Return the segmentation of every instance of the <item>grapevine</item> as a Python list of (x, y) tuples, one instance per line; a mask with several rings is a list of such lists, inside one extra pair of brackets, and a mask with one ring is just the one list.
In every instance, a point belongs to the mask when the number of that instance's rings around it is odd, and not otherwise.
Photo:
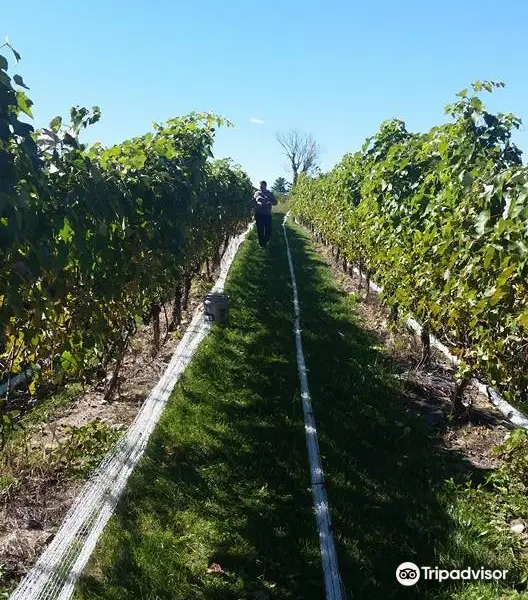
[(222, 118), (211, 114), (195, 113), (154, 125), (154, 131), (106, 149), (98, 143), (90, 147), (80, 141), (81, 131), (100, 120), (100, 108), (72, 107), (68, 123), (58, 116), (47, 127), (37, 131), (22, 119), (33, 117), (26, 85), (19, 75), (10, 76), (8, 59), (0, 55), (0, 377), (2, 381), (30, 367), (35, 375), (28, 384), (28, 392), (34, 395), (42, 382), (61, 382), (66, 377), (82, 377), (92, 369), (116, 359), (118, 364), (141, 320), (158, 319), (162, 305), (174, 303), (173, 319), (178, 323), (182, 295), (188, 294), (189, 282), (207, 260), (218, 261), (228, 239), (248, 223), (252, 186), (246, 174), (228, 160), (211, 160), (215, 129), (228, 123)]
[(376, 135), (367, 140), (361, 151), (348, 155), (330, 172), (315, 178), (302, 176), (291, 195), (292, 211), (336, 249), (349, 266), (354, 264), (384, 287), (383, 298), (394, 315), (413, 314), (420, 320), (425, 331), (443, 340), (460, 359), (459, 382), (473, 376), (481, 377), (511, 400), (528, 400), (528, 374), (525, 367), (528, 356), (528, 169), (522, 165), (521, 152), (511, 141), (511, 132), (520, 125), (520, 120), (512, 114), (490, 115), (479, 95), (503, 87), (502, 83), (477, 81), (470, 92), (463, 89), (446, 111), (453, 121), (433, 128), (426, 134), (410, 134), (401, 120), (385, 121)]

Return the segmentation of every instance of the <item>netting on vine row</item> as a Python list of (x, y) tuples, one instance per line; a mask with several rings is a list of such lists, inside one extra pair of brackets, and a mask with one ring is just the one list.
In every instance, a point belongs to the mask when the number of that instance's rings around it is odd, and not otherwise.
[[(113, 513), (125, 487), (127, 480), (144, 451), (148, 440), (161, 415), (174, 386), (191, 360), (199, 344), (206, 336), (211, 325), (203, 319), (203, 307), (199, 305), (165, 372), (144, 403), (141, 409), (127, 431), (89, 479), (72, 506), (52, 541), (12, 595), (10, 600), (66, 600), (71, 597), (76, 583), (94, 548), (106, 524)], [(221, 262), (220, 273), (212, 292), (222, 292), (227, 275), (237, 251), (252, 227), (251, 225), (246, 231), (231, 240)]]

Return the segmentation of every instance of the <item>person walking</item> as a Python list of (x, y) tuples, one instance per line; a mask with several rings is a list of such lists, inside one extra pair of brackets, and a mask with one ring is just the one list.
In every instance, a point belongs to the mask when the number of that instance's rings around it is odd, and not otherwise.
[(260, 248), (265, 248), (271, 236), (272, 230), (272, 205), (276, 205), (277, 201), (275, 196), (271, 191), (267, 190), (267, 185), (266, 181), (260, 181), (260, 189), (253, 196), (255, 218)]

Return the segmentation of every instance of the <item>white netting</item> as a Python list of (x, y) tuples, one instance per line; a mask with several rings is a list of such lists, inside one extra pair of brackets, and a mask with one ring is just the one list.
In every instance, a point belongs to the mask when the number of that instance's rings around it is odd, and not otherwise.
[(319, 533), (320, 549), (327, 600), (343, 600), (344, 594), (339, 570), (325, 485), (325, 480), (320, 456), (315, 418), (312, 408), (307, 376), (307, 371), (303, 351), (300, 323), (300, 307), (295, 272), (286, 229), (286, 222), (289, 212), (285, 217), (283, 223), (283, 229), (293, 290), (294, 318), (294, 330), (296, 346), (297, 361), (305, 425), (305, 430), (312, 490), (317, 528)]
[[(175, 384), (192, 358), (197, 348), (211, 326), (203, 319), (203, 307), (199, 305), (165, 372), (144, 403), (131, 426), (89, 479), (72, 506), (52, 541), (12, 595), (11, 600), (35, 600), (39, 599), (56, 600), (66, 600), (71, 597), (77, 580), (88, 560), (102, 531), (111, 516), (124, 489), (129, 476), (143, 453), (150, 435), (158, 421)], [(250, 230), (252, 225), (245, 232), (231, 240), (221, 262), (219, 278), (211, 291), (219, 293), (223, 290), (228, 271), (239, 248)]]

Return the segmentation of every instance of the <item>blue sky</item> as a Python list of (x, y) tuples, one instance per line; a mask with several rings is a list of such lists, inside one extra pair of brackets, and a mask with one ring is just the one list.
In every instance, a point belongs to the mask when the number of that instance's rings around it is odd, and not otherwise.
[(36, 126), (44, 125), (57, 114), (66, 115), (71, 105), (100, 106), (104, 117), (84, 138), (109, 144), (149, 131), (152, 123), (195, 110), (207, 110), (227, 116), (236, 127), (219, 133), (215, 149), (216, 157), (231, 156), (255, 181), (287, 175), (286, 162), (275, 139), (276, 132), (294, 128), (313, 134), (322, 146), (321, 165), (325, 171), (339, 161), (345, 152), (358, 150), (365, 138), (375, 133), (383, 119), (401, 117), (411, 131), (423, 131), (445, 120), (443, 106), (453, 100), (455, 93), (477, 79), (504, 80), (507, 88), (484, 98), (491, 110), (517, 113), (527, 123), (515, 139), (528, 156), (528, 92), (526, 30), (528, 22), (527, 0), (444, 0), (358, 1), (350, 0), (229, 0), (221, 1), (140, 0), (26, 0), (3, 3), (0, 35), (6, 35), (23, 57), (16, 70), (31, 88)]

